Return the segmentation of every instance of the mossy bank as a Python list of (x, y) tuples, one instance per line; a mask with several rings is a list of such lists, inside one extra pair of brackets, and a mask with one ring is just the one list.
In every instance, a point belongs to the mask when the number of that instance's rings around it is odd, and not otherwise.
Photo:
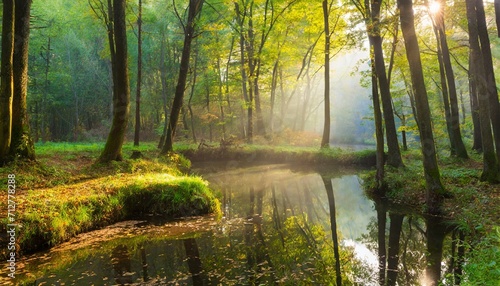
[[(189, 169), (189, 161), (177, 155), (160, 158), (152, 157), (154, 152), (141, 159), (117, 162), (107, 165), (94, 165), (93, 160), (99, 155), (91, 148), (86, 152), (79, 151), (58, 152), (57, 145), (50, 147), (54, 150), (40, 156), (39, 162), (28, 163), (15, 163), (1, 170), (2, 180), (9, 174), (16, 174), (16, 182), (18, 186), (15, 197), (16, 250), (20, 254), (48, 248), (63, 242), (80, 233), (96, 229), (123, 220), (153, 215), (169, 218), (220, 213), (220, 204), (216, 196), (210, 189), (207, 182), (201, 178), (188, 175), (181, 171)], [(6, 234), (7, 226), (7, 217), (1, 220), (2, 245), (6, 245), (8, 241)], [(7, 195), (2, 193), (1, 208), (6, 209)], [(7, 248), (3, 248), (1, 254), (3, 260), (7, 254)], [(76, 156), (73, 161), (60, 158)]]

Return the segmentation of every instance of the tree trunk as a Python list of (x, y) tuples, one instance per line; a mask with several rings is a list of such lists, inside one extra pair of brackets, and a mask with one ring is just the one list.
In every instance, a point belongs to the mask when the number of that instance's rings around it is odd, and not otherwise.
[(137, 79), (136, 100), (135, 121), (134, 144), (134, 146), (139, 146), (140, 138), (141, 121), (140, 110), (141, 94), (142, 72), (142, 0), (139, 0), (139, 11), (137, 23), (138, 27), (138, 46)]
[(494, 183), (499, 181), (499, 168), (497, 158), (495, 153), (493, 137), (491, 130), (490, 118), (489, 99), (487, 87), (487, 81), (484, 66), (484, 58), (481, 53), (482, 50), (479, 44), (479, 38), (475, 0), (466, 0), (469, 35), (470, 57), (470, 62), (471, 66), (469, 69), (473, 80), (476, 87), (479, 110), (479, 118), (481, 130), (481, 135), (483, 155), (483, 171), (480, 180)]
[(372, 29), (368, 31), (370, 39), (373, 45), (374, 53), (375, 68), (379, 85), (386, 131), (386, 135), (388, 148), (387, 164), (391, 166), (398, 167), (404, 166), (402, 159), (396, 131), (392, 101), (389, 84), (386, 73), (382, 45), (382, 39), (380, 35), (380, 6), (382, 1), (372, 1), (371, 10), (371, 25)]
[(406, 53), (409, 64), (411, 75), (413, 89), (415, 93), (415, 103), (418, 116), (421, 146), (426, 184), (426, 202), (429, 213), (439, 213), (445, 191), (440, 179), (440, 174), (436, 156), (436, 150), (433, 135), (430, 110), (428, 100), (423, 74), (418, 43), (415, 31), (412, 0), (398, 0), (398, 6), (400, 10), (400, 20), (406, 49)]
[(483, 59), (483, 63), (482, 67), (484, 67), (485, 71), (487, 94), (489, 104), (490, 116), (494, 137), (494, 141), (496, 148), (497, 161), (500, 162), (500, 103), (499, 103), (494, 71), (492, 59), (492, 55), (486, 22), (486, 19), (483, 2), (480, 0), (475, 0), (476, 5), (477, 25), (479, 39), (481, 47), (480, 46)]
[(244, 13), (240, 11), (239, 3), (234, 2), (235, 5), (236, 17), (240, 30), (239, 35), (240, 33), (239, 45), (240, 43), (240, 69), (242, 80), (242, 91), (247, 111), (247, 125), (246, 138), (248, 143), (253, 143), (253, 102), (251, 99), (251, 92), (249, 96), (249, 93), (247, 87), (248, 78), (245, 66), (245, 38), (243, 32), (244, 17), (242, 17), (240, 13)]
[(128, 63), (125, 14), (126, 4), (126, 0), (113, 0), (114, 33), (115, 59), (115, 69), (113, 73), (114, 84), (113, 105), (113, 119), (112, 124), (105, 147), (98, 160), (100, 163), (106, 163), (114, 160), (119, 161), (123, 159), (122, 154), (122, 146), (125, 138), (128, 120), (130, 103), (130, 91), (128, 71)]
[[(471, 114), (473, 125), (473, 144), (472, 149), (477, 151), (482, 152), (482, 143), (481, 130), (479, 114), (479, 107), (477, 95), (477, 85), (473, 77), (476, 76), (472, 74), (470, 68), (469, 69), (469, 75), (468, 73), (469, 81), (469, 90), (470, 98)], [(469, 57), (469, 67), (474, 67), (473, 66), (474, 64)]]
[(199, 49), (195, 48), (194, 54), (194, 62), (193, 77), (192, 81), (191, 86), (190, 96), (188, 102), (188, 108), (190, 116), (190, 120), (191, 130), (192, 136), (194, 143), (197, 143), (197, 139), (194, 124), (194, 117), (192, 107), (192, 100), (195, 92), (195, 88), (197, 80), (197, 75), (198, 55), (198, 50)]
[(321, 144), (321, 148), (329, 148), (330, 136), (330, 124), (331, 126), (330, 117), (330, 65), (329, 61), (330, 57), (330, 40), (329, 17), (329, 11), (328, 4), (327, 0), (323, 0), (322, 6), (323, 8), (324, 25), (325, 41), (325, 50), (324, 65), (325, 69), (324, 74), (325, 85), (324, 96), (324, 121), (323, 134)]
[(372, 63), (371, 67), (372, 71), (372, 97), (374, 112), (375, 133), (376, 137), (376, 170), (377, 190), (381, 195), (385, 195), (385, 191), (383, 186), (385, 157), (384, 154), (384, 139), (382, 117), (380, 106), (380, 100), (378, 90), (377, 77), (374, 64), (373, 57), (373, 53), (370, 53), (372, 59)]
[(222, 58), (218, 57), (217, 62), (218, 82), (218, 86), (219, 90), (218, 91), (218, 97), (220, 114), (221, 118), (220, 120), (222, 132), (222, 134), (221, 138), (224, 140), (226, 139), (226, 135), (225, 116), (224, 106), (223, 93), (223, 80), (221, 66), (221, 59)]
[(16, 0), (15, 5), (15, 38), (16, 44), (14, 48), (13, 61), (13, 83), (14, 85), (12, 117), (12, 137), (10, 149), (10, 156), (17, 159), (34, 160), (35, 156), (34, 144), (31, 136), (26, 103), (28, 83), (28, 58), (29, 44), (30, 22), (30, 12), (32, 0)]
[[(443, 69), (445, 76), (447, 90), (446, 94), (449, 96), (450, 112), (449, 123), (451, 136), (452, 155), (453, 153), (458, 157), (466, 159), (468, 158), (467, 151), (463, 142), (460, 127), (460, 119), (458, 103), (458, 99), (455, 81), (455, 77), (451, 62), (449, 50), (446, 38), (444, 16), (443, 11), (446, 4), (441, 0), (440, 10), (436, 15), (435, 23), (438, 46), (438, 57), (441, 51), (441, 58), (442, 62), (439, 69)], [(443, 90), (443, 95), (445, 94)]]
[(185, 24), (184, 39), (184, 44), (181, 59), (179, 75), (174, 98), (171, 110), (165, 143), (160, 154), (166, 154), (173, 151), (173, 141), (175, 134), (176, 128), (183, 102), (184, 92), (186, 84), (189, 67), (190, 55), (192, 39), (194, 38), (195, 28), (195, 19), (201, 11), (204, 0), (190, 0), (189, 4), (188, 19), (186, 26)]
[(12, 138), (12, 115), (13, 89), (13, 64), (14, 42), (14, 26), (15, 5), (14, 0), (3, 0), (2, 38), (1, 66), (0, 75), (1, 73), (0, 94), (0, 165), (2, 165), (8, 161), (8, 155)]

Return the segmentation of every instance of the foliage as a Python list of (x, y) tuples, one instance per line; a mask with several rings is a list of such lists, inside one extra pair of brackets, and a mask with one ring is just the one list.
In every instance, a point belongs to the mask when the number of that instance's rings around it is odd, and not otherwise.
[(488, 235), (483, 238), (476, 244), (470, 247), (474, 249), (464, 266), (464, 276), (462, 277), (463, 281), (460, 285), (494, 285), (500, 281), (500, 270), (499, 266), (500, 260), (500, 227), (496, 226)]

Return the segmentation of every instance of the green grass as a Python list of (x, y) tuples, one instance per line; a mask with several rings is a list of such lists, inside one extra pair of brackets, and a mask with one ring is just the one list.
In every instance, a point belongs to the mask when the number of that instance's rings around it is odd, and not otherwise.
[[(124, 144), (123, 153), (125, 158), (135, 150), (140, 150), (145, 157), (140, 159), (126, 159), (121, 162), (112, 162), (108, 164), (95, 164), (95, 160), (99, 155), (104, 145), (103, 143), (45, 143), (37, 145), (37, 162), (14, 162), (0, 170), (0, 182), (6, 186), (8, 174), (16, 174), (16, 223), (21, 225), (17, 232), (19, 249), (27, 252), (56, 245), (80, 233), (101, 227), (117, 221), (152, 213), (170, 218), (220, 212), (219, 202), (213, 192), (208, 188), (207, 183), (200, 178), (186, 175), (190, 167), (190, 161), (177, 153), (158, 157), (158, 151), (155, 143), (144, 143), (138, 148), (128, 144)], [(6, 194), (1, 194), (0, 208), (6, 209)], [(0, 232), (6, 229), (7, 219), (1, 219)]]
[(151, 173), (137, 175), (133, 174), (110, 177), (106, 177), (71, 185), (67, 185), (46, 189), (29, 191), (27, 195), (19, 198), (19, 203), (23, 204), (22, 213), (17, 220), (23, 227), (18, 230), (18, 242), (22, 251), (30, 251), (55, 245), (67, 240), (79, 233), (87, 231), (118, 221), (137, 217), (151, 213), (171, 218), (183, 216), (201, 215), (211, 213), (220, 213), (220, 206), (217, 199), (202, 178), (186, 176), (174, 176), (169, 174)]

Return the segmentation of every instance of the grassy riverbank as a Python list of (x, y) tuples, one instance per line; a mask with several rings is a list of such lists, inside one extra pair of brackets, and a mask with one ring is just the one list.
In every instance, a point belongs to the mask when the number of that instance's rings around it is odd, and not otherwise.
[[(8, 174), (14, 174), (16, 178), (16, 192), (13, 200), (16, 205), (14, 223), (19, 226), (16, 231), (16, 239), (17, 249), (25, 253), (49, 247), (65, 241), (79, 233), (89, 231), (121, 220), (154, 214), (170, 218), (220, 212), (219, 201), (201, 178), (187, 175), (190, 165), (188, 160), (178, 155), (158, 158), (155, 144), (144, 144), (140, 149), (144, 157), (136, 160), (128, 159), (122, 162), (114, 162), (108, 165), (93, 165), (102, 148), (102, 144), (83, 144), (51, 143), (37, 146), (38, 161), (31, 163), (15, 163), (1, 169), (0, 173), (1, 183), (6, 187)], [(0, 207), (7, 210), (7, 192), (2, 192)], [(0, 232), (6, 234), (7, 218), (2, 218)], [(127, 144), (124, 149), (125, 158), (132, 153), (132, 146)], [(6, 245), (8, 236), (3, 235), (1, 245)], [(3, 248), (1, 256), (6, 258), (7, 248)]]
[(375, 151), (370, 149), (357, 151), (354, 151), (333, 147), (329, 149), (320, 149), (316, 147), (275, 146), (255, 145), (241, 144), (243, 145), (232, 145), (228, 146), (210, 145), (198, 147), (197, 145), (182, 145), (178, 147), (178, 151), (193, 162), (200, 161), (239, 161), (244, 162), (281, 163), (315, 165), (327, 164), (333, 166), (355, 166), (370, 167), (375, 166), (376, 160)]
[[(143, 143), (138, 149), (129, 144), (125, 144), (123, 152), (125, 158), (129, 158), (135, 149), (142, 152), (141, 159), (127, 159), (122, 162), (113, 162), (108, 165), (95, 165), (94, 163), (103, 147), (103, 143), (46, 143), (37, 145), (37, 162), (28, 163), (22, 162), (15, 163), (0, 169), (0, 183), (6, 187), (9, 173), (16, 176), (16, 193), (14, 199), (16, 206), (14, 223), (19, 225), (16, 231), (17, 250), (26, 253), (56, 245), (80, 233), (92, 230), (122, 220), (145, 215), (155, 214), (173, 218), (177, 217), (220, 212), (219, 201), (201, 178), (187, 175), (191, 162), (182, 155), (172, 155), (158, 158), (158, 150), (155, 143)], [(177, 151), (194, 161), (205, 160), (220, 160), (250, 162), (309, 164), (332, 164), (346, 166), (373, 166), (375, 158), (373, 151), (350, 152), (335, 148), (329, 150), (301, 147), (269, 147), (253, 145), (199, 148), (192, 144), (178, 144)], [(8, 237), (6, 236), (7, 218), (2, 218), (0, 228), (2, 245), (6, 245)], [(0, 208), (7, 210), (7, 192), (0, 194)], [(7, 248), (3, 248), (0, 256), (6, 258)]]

